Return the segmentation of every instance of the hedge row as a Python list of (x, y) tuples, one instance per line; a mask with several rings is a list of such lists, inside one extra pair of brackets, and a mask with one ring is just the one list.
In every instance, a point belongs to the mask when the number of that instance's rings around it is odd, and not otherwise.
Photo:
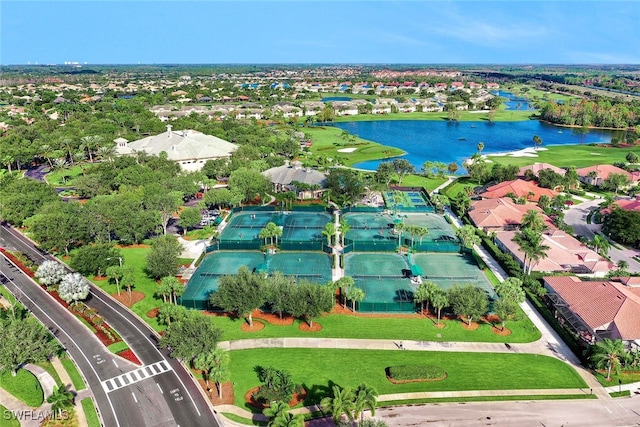
[(386, 369), (390, 378), (399, 381), (422, 380), (428, 380), (441, 379), (446, 377), (446, 371), (441, 367), (433, 365), (402, 365), (398, 366), (393, 366)]

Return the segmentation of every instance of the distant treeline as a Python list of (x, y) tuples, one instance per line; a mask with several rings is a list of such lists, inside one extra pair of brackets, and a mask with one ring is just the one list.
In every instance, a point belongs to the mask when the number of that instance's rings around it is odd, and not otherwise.
[(540, 107), (540, 115), (541, 119), (553, 123), (572, 126), (612, 128), (624, 129), (640, 125), (640, 105), (621, 103), (613, 103), (607, 100), (591, 101), (582, 100), (578, 102), (567, 103), (545, 102)]

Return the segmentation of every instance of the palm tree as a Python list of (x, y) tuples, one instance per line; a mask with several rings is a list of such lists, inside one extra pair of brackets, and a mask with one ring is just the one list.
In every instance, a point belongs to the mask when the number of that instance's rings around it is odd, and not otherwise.
[(363, 410), (368, 408), (371, 412), (371, 415), (374, 416), (377, 403), (378, 392), (373, 386), (369, 386), (365, 383), (361, 383), (355, 390), (354, 407), (354, 411), (353, 418), (356, 419), (360, 416), (362, 422), (363, 414)]
[(330, 411), (336, 424), (339, 421), (343, 414), (346, 414), (351, 423), (354, 419), (353, 415), (354, 405), (354, 395), (350, 387), (341, 388), (341, 387), (337, 385), (332, 386), (333, 397), (326, 396), (321, 400), (320, 405), (324, 411)]
[(433, 306), (437, 309), (437, 324), (439, 327), (440, 323), (441, 313), (442, 308), (443, 308), (449, 304), (449, 300), (448, 295), (444, 290), (438, 288), (438, 291), (433, 294), (431, 298), (431, 302)]
[(361, 301), (365, 298), (365, 294), (364, 290), (361, 289), (354, 286), (353, 286), (351, 287), (350, 287), (347, 293), (347, 298), (351, 300), (352, 302), (352, 311), (355, 312), (356, 310), (355, 305), (356, 307), (356, 302), (360, 302)]
[(351, 227), (345, 220), (341, 218), (339, 223), (339, 227), (341, 240), (341, 245), (344, 246), (344, 243), (345, 235), (350, 231)]
[(480, 155), (483, 150), (485, 146), (483, 142), (479, 142), (477, 145), (477, 150)]
[(611, 246), (610, 242), (604, 237), (600, 235), (596, 234), (590, 244), (597, 253), (601, 255), (606, 256)]
[(51, 410), (60, 417), (62, 415), (62, 411), (72, 407), (73, 406), (74, 396), (71, 392), (67, 390), (67, 385), (59, 385), (53, 389), (52, 394), (47, 398), (47, 402), (51, 404)]
[(418, 226), (415, 231), (420, 240), (420, 244), (422, 244), (423, 239), (425, 236), (429, 234), (429, 232), (428, 228), (424, 227)]
[(536, 149), (541, 145), (542, 145), (543, 140), (537, 135), (535, 135), (533, 136), (534, 148)]
[(401, 247), (402, 245), (402, 234), (405, 229), (405, 225), (403, 222), (399, 222), (394, 224), (394, 231), (395, 229), (398, 233), (398, 246)]
[(601, 368), (606, 367), (607, 371), (607, 380), (611, 379), (611, 371), (613, 367), (618, 372), (621, 365), (621, 361), (627, 352), (624, 345), (623, 341), (619, 339), (615, 340), (612, 340), (608, 338), (604, 338), (603, 340), (596, 343), (592, 348), (591, 360), (597, 368)]
[(424, 311), (424, 302), (427, 301), (427, 311), (429, 311), (429, 303), (436, 292), (440, 290), (439, 286), (435, 282), (431, 281), (424, 281), (419, 285), (414, 294), (414, 302), (421, 304), (421, 312)]
[(305, 419), (303, 414), (293, 414), (287, 411), (288, 412), (283, 412), (278, 415), (273, 421), (272, 427), (305, 427)]
[(535, 231), (543, 231), (546, 227), (542, 218), (537, 211), (531, 209), (526, 212), (521, 221), (521, 228), (527, 228), (531, 229)]
[(332, 245), (332, 239), (336, 234), (336, 228), (334, 223), (332, 222), (328, 222), (325, 226), (322, 232), (323, 235), (327, 237), (327, 245), (330, 246)]
[(202, 371), (203, 376), (205, 383), (208, 388), (209, 384), (209, 372), (215, 363), (213, 352), (209, 351), (209, 352), (200, 353), (193, 361), (193, 367), (198, 370)]
[(268, 407), (263, 410), (263, 414), (270, 419), (267, 425), (271, 427), (275, 424), (275, 420), (284, 413), (286, 413), (290, 410), (290, 406), (285, 402), (281, 401), (272, 402), (269, 407)]

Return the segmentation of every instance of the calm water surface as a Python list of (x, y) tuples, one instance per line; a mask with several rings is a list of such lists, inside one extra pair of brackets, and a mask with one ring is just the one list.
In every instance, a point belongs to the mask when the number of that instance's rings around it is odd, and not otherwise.
[[(611, 131), (593, 130), (585, 135), (578, 135), (570, 129), (557, 127), (534, 120), (515, 122), (458, 122), (415, 120), (400, 120), (396, 121), (335, 122), (335, 126), (365, 139), (404, 150), (407, 154), (401, 157), (407, 159), (419, 170), (425, 161), (438, 161), (446, 163), (455, 162), (460, 165), (477, 151), (477, 146), (481, 141), (484, 145), (483, 154), (500, 153), (533, 147), (533, 136), (538, 135), (543, 141), (542, 147), (549, 145), (586, 144), (593, 143), (607, 143), (611, 141)], [(382, 160), (355, 163), (354, 167), (371, 170), (375, 170)]]

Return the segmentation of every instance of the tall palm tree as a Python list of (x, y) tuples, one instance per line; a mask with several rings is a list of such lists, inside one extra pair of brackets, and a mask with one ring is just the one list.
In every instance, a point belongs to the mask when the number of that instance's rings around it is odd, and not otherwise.
[(330, 223), (327, 223), (322, 231), (322, 234), (327, 237), (327, 245), (330, 246), (332, 245), (332, 239), (336, 234), (336, 228), (334, 223), (332, 222), (328, 222)]
[(414, 302), (419, 302), (421, 305), (421, 313), (424, 309), (424, 303), (427, 302), (427, 312), (429, 309), (429, 303), (435, 294), (436, 292), (440, 290), (439, 286), (433, 281), (424, 281), (419, 285), (414, 294)]
[(538, 135), (534, 135), (533, 137), (534, 147), (536, 149), (541, 145), (543, 141)]
[(590, 244), (597, 253), (601, 255), (606, 256), (611, 246), (610, 242), (604, 237), (600, 235), (596, 234)]
[(432, 295), (431, 300), (432, 305), (437, 309), (437, 325), (440, 325), (441, 310), (449, 304), (449, 300), (448, 295), (444, 290), (440, 289)]
[(350, 287), (347, 293), (347, 297), (352, 303), (352, 311), (355, 312), (356, 310), (356, 302), (358, 302), (362, 301), (365, 297), (366, 296), (364, 290), (361, 289), (354, 286)]
[(592, 348), (591, 360), (597, 368), (601, 368), (606, 367), (607, 371), (607, 380), (611, 380), (611, 371), (613, 367), (618, 372), (621, 365), (621, 362), (627, 351), (621, 339), (613, 340), (605, 337), (603, 340), (596, 343)]
[(527, 228), (531, 229), (535, 231), (543, 231), (545, 228), (544, 220), (542, 218), (536, 210), (531, 209), (527, 211), (525, 215), (523, 215), (521, 222), (521, 228)]
[(477, 145), (477, 149), (479, 154), (481, 154), (485, 146), (486, 145), (482, 142), (479, 142)]
[(74, 397), (73, 393), (67, 390), (67, 385), (59, 385), (53, 389), (52, 394), (47, 398), (47, 402), (51, 404), (51, 409), (56, 415), (60, 416), (62, 415), (62, 411), (71, 408), (73, 405)]
[(360, 417), (362, 422), (364, 408), (365, 409), (369, 409), (371, 412), (371, 416), (375, 415), (375, 411), (377, 403), (378, 392), (373, 386), (369, 386), (365, 383), (361, 383), (355, 390), (354, 407), (354, 413), (353, 418), (356, 419)]
[(399, 222), (394, 224), (394, 231), (395, 229), (398, 233), (398, 246), (401, 247), (402, 245), (402, 234), (405, 229), (405, 225), (403, 222)]
[(423, 239), (427, 234), (428, 236), (429, 232), (428, 228), (424, 227), (418, 226), (415, 231), (420, 241), (420, 244), (422, 244)]
[(341, 245), (344, 246), (344, 243), (345, 235), (350, 231), (351, 227), (343, 218), (341, 218), (339, 223), (339, 227), (341, 240)]
[(354, 395), (352, 390), (348, 387), (342, 388), (337, 385), (332, 386), (333, 397), (326, 396), (321, 400), (320, 405), (324, 411), (330, 411), (336, 424), (339, 421), (343, 414), (346, 414), (351, 423), (354, 419), (353, 415), (354, 405)]
[(221, 400), (223, 396), (222, 385), (225, 381), (229, 381), (230, 375), (229, 365), (230, 359), (230, 353), (221, 348), (215, 348), (212, 352), (214, 362), (209, 371), (209, 379), (215, 383), (218, 390), (218, 395)]

